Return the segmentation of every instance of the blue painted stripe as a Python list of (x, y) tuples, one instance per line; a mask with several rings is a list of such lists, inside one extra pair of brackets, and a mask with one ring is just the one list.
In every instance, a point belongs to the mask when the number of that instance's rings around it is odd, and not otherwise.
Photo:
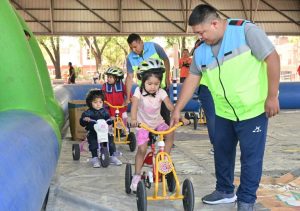
[(45, 196), (49, 187), (52, 178), (54, 174), (59, 156), (59, 147), (57, 138), (53, 129), (47, 122), (34, 114), (24, 111), (14, 111), (0, 112), (0, 150), (1, 148), (0, 159), (0, 210), (40, 210)]
[[(96, 84), (97, 85), (90, 84), (88, 85), (64, 85), (58, 86), (54, 88), (55, 95), (57, 100), (61, 106), (64, 112), (65, 118), (66, 121), (68, 118), (68, 111), (69, 101), (74, 100), (85, 100), (87, 94), (90, 89), (98, 88), (101, 89), (102, 85)], [(137, 84), (133, 84), (131, 90), (133, 94), (137, 86)], [(130, 106), (129, 104), (127, 111), (130, 112)]]
[(280, 83), (279, 88), (279, 96), (280, 108), (283, 109), (299, 109), (300, 107), (300, 82), (283, 82), (285, 83)]

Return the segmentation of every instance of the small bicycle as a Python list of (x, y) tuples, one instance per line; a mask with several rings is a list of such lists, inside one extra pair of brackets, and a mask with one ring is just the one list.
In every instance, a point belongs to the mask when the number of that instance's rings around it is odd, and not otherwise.
[[(135, 150), (136, 146), (136, 138), (134, 133), (132, 132), (130, 132), (130, 127), (128, 126), (126, 127), (122, 119), (119, 115), (119, 110), (120, 108), (124, 108), (126, 106), (115, 106), (106, 101), (105, 100), (105, 105), (106, 103), (109, 107), (114, 108), (116, 109), (115, 113), (113, 133), (114, 141), (115, 144), (128, 144), (129, 146), (130, 151), (132, 152)], [(126, 130), (127, 128), (128, 130), (128, 131)], [(123, 135), (122, 133), (123, 130)]]
[(198, 113), (194, 112), (185, 112), (185, 118), (190, 120), (193, 119), (194, 127), (195, 131), (197, 129), (198, 123), (201, 124), (206, 124), (206, 117), (204, 111), (201, 106), (199, 113), (199, 116)]
[[(97, 123), (95, 125), (94, 123), (94, 128), (97, 134), (98, 148), (98, 157), (100, 158), (100, 162), (102, 167), (106, 167), (108, 166), (110, 162), (109, 147), (108, 141), (109, 137), (109, 132), (108, 125), (105, 120), (101, 119), (97, 120), (90, 120)], [(86, 151), (83, 146), (87, 143), (87, 139), (86, 139), (79, 144), (73, 144), (72, 146), (72, 150), (73, 160), (79, 160), (80, 158), (80, 154), (82, 151)]]
[[(180, 184), (170, 155), (164, 151), (165, 144), (163, 140), (163, 136), (172, 132), (184, 123), (180, 122), (168, 130), (166, 131), (156, 131), (150, 128), (144, 123), (140, 123), (139, 127), (145, 129), (149, 131), (149, 136), (151, 143), (151, 150), (146, 156), (143, 163), (152, 166), (152, 171), (151, 169), (148, 173), (144, 172), (141, 177), (141, 180), (138, 184), (136, 193), (137, 201), (137, 207), (139, 211), (147, 211), (147, 200), (183, 200), (183, 206), (185, 211), (194, 211), (194, 191), (192, 183), (189, 179), (185, 179), (182, 186), (182, 195), (180, 192)], [(132, 178), (132, 173), (131, 164), (127, 164), (125, 171), (125, 190), (127, 194), (130, 194), (131, 192), (130, 186)], [(154, 189), (153, 196), (147, 196), (146, 187), (150, 189), (153, 182), (154, 184)], [(161, 183), (162, 195), (158, 195), (159, 183)], [(166, 189), (168, 187), (169, 192), (177, 191), (173, 194), (168, 196)], [(159, 151), (157, 154), (155, 148), (155, 143), (156, 139)]]

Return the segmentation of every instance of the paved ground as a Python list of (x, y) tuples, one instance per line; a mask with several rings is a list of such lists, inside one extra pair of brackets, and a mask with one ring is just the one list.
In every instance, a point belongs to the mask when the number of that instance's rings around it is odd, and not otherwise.
[[(107, 168), (93, 169), (89, 161), (89, 153), (82, 153), (80, 161), (73, 161), (71, 151), (72, 144), (76, 142), (70, 140), (70, 134), (68, 131), (63, 141), (61, 154), (56, 173), (51, 185), (48, 205), (46, 210), (61, 210), (65, 211), (72, 210), (115, 210), (122, 211), (137, 210), (135, 195), (126, 195), (124, 186), (125, 170), (125, 163), (134, 163), (134, 157), (135, 153), (130, 152), (128, 146), (122, 145), (118, 146), (118, 150), (123, 152), (122, 158), (123, 166), (110, 166)], [(256, 206), (257, 211), (270, 210), (300, 210), (300, 133), (299, 129), (300, 117), (300, 110), (294, 110), (288, 111), (281, 111), (280, 115), (271, 119), (268, 134), (264, 163), (263, 174), (264, 176), (258, 193), (259, 195)], [(192, 125), (179, 128), (176, 132), (176, 148), (172, 151), (172, 155), (181, 184), (185, 178), (189, 178), (193, 183), (195, 194), (195, 210), (212, 211), (229, 211), (236, 210), (235, 204), (221, 205), (203, 205), (200, 198), (214, 190), (215, 182), (213, 157), (209, 152), (210, 146), (207, 133), (205, 126), (199, 126), (197, 130), (194, 130)], [(148, 210), (153, 211), (170, 211), (183, 210), (182, 201), (153, 201), (148, 203)], [(238, 177), (240, 173), (239, 153), (236, 160), (236, 183), (238, 183)], [(147, 194), (151, 195), (151, 190), (147, 190)]]

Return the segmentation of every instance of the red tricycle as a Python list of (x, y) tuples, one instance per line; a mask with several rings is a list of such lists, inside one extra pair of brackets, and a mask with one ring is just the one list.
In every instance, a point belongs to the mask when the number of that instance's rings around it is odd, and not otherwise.
[[(174, 200), (183, 199), (183, 206), (185, 211), (192, 211), (194, 208), (194, 192), (192, 183), (189, 179), (185, 179), (182, 186), (182, 195), (180, 192), (180, 184), (170, 155), (164, 151), (165, 144), (163, 140), (163, 136), (172, 132), (177, 128), (184, 124), (181, 122), (166, 131), (158, 131), (154, 130), (143, 123), (139, 123), (139, 127), (145, 129), (149, 131), (149, 138), (151, 142), (151, 150), (146, 156), (143, 163), (144, 167), (146, 163), (152, 167), (148, 173), (144, 172), (141, 177), (141, 180), (138, 184), (136, 193), (137, 201), (137, 207), (139, 211), (147, 211), (147, 200)], [(131, 164), (127, 164), (125, 172), (125, 190), (128, 195), (132, 192), (130, 188), (132, 177), (132, 173)], [(150, 189), (152, 184), (154, 182), (154, 189), (153, 196), (147, 196), (146, 187)], [(161, 183), (162, 195), (158, 195), (159, 183)], [(159, 152), (157, 153), (155, 148), (155, 140), (159, 148)], [(166, 190), (167, 186), (170, 193), (175, 192), (175, 193), (168, 195)]]

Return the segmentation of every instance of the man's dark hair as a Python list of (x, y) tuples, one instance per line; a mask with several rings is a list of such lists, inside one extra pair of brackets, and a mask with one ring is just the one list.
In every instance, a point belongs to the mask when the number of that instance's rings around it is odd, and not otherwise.
[(69, 62), (68, 65), (71, 66), (72, 66), (72, 62)]
[(129, 35), (127, 39), (128, 44), (130, 44), (135, 41), (141, 41), (141, 37), (137, 34), (133, 33)]
[(209, 5), (203, 4), (199, 4), (201, 5), (196, 6), (193, 10), (189, 18), (189, 25), (192, 26), (193, 26), (207, 22), (213, 19), (217, 19), (220, 18), (218, 14), (216, 9), (213, 7)]
[(31, 37), (30, 33), (26, 30), (24, 28), (24, 32), (26, 36), (30, 38)]

